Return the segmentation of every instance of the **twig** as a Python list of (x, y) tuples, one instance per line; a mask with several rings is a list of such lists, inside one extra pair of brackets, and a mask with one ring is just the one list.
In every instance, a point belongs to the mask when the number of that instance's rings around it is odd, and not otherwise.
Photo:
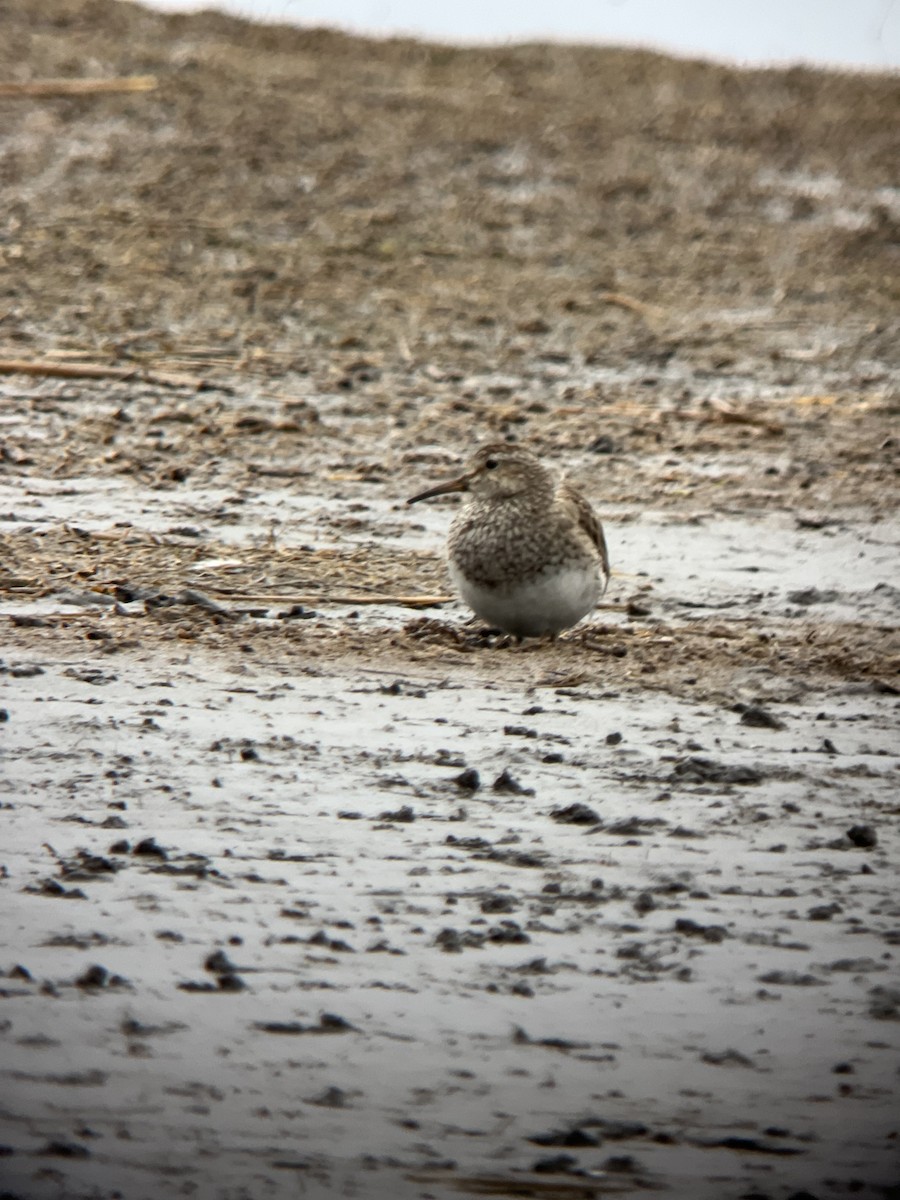
[(189, 387), (199, 391), (210, 386), (207, 380), (194, 376), (147, 371), (140, 367), (123, 368), (89, 363), (85, 364), (67, 363), (43, 360), (0, 359), (0, 374), (20, 374), (79, 379), (111, 379), (125, 381), (132, 380), (172, 387)]
[(280, 467), (272, 465), (248, 462), (244, 465), (251, 474), (280, 478), (301, 478), (308, 477), (313, 473), (309, 470), (302, 468)]
[(450, 602), (454, 597), (445, 595), (379, 595), (367, 596), (336, 594), (324, 595), (284, 595), (246, 594), (228, 591), (207, 584), (207, 590), (227, 595), (230, 603), (293, 604), (319, 606), (328, 604), (371, 605), (395, 605), (407, 607), (428, 607)]
[[(207, 590), (227, 597), (230, 603), (296, 604), (318, 606), (330, 604), (371, 605), (394, 605), (414, 608), (435, 606), (449, 603), (456, 598), (451, 595), (369, 595), (329, 594), (324, 595), (300, 594), (261, 594), (236, 592), (207, 583)], [(596, 606), (596, 610), (627, 612), (627, 604), (602, 602)]]
[(57, 79), (35, 80), (27, 82), (0, 82), (0, 96), (14, 98), (77, 95), (90, 95), (106, 93), (123, 93), (144, 92), (154, 90), (158, 85), (158, 80), (154, 75), (141, 76), (117, 77), (102, 79)]
[(96, 364), (76, 364), (39, 360), (0, 359), (0, 374), (25, 374), (39, 376), (49, 376), (65, 378), (87, 378), (94, 379), (107, 378), (125, 380), (135, 378), (139, 372), (138, 368), (117, 368)]
[(635, 313), (644, 318), (648, 323), (652, 324), (653, 320), (660, 320), (668, 315), (665, 309), (655, 305), (644, 302), (622, 293), (612, 292), (602, 292), (598, 298), (602, 302), (619, 307)]
[(749, 412), (745, 410), (738, 410), (725, 402), (716, 398), (711, 398), (707, 403), (715, 414), (717, 419), (724, 423), (739, 424), (761, 428), (773, 435), (783, 434), (785, 430), (783, 424)]

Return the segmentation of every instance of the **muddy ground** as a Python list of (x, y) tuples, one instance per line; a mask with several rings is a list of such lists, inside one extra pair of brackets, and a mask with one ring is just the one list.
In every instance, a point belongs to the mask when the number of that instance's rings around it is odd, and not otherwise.
[[(2, 660), (0, 1179), (4, 1198), (314, 1197), (595, 1196), (649, 1192), (709, 1200), (900, 1196), (897, 641), (898, 80), (802, 70), (750, 72), (629, 51), (539, 46), (471, 51), (251, 26), (215, 15), (165, 16), (109, 0), (1, 5), (0, 81), (155, 74), (153, 92), (0, 99), (0, 359), (32, 364), (0, 376), (0, 505)], [(605, 522), (615, 574), (600, 610), (556, 643), (511, 646), (481, 629), (449, 595), (440, 550), (455, 498), (408, 510), (403, 499), (441, 477), (484, 437), (517, 437), (582, 483)]]

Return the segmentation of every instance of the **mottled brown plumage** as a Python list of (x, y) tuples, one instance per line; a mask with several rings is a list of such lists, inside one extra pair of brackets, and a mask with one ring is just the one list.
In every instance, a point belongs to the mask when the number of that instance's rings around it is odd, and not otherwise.
[(554, 634), (578, 622), (594, 608), (609, 579), (608, 557), (602, 527), (586, 498), (567, 482), (559, 483), (531, 452), (520, 446), (501, 443), (484, 446), (473, 455), (462, 475), (412, 498), (409, 503), (456, 491), (469, 493), (469, 501), (452, 522), (448, 542), (449, 571), (464, 600), (485, 621), (519, 637)]

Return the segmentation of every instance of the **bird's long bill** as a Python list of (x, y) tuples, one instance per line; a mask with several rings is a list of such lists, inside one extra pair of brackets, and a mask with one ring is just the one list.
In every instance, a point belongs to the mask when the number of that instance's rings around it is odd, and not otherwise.
[(450, 493), (467, 491), (469, 486), (469, 476), (461, 476), (457, 478), (438, 485), (419, 494), (407, 500), (407, 504), (413, 504), (431, 498)]

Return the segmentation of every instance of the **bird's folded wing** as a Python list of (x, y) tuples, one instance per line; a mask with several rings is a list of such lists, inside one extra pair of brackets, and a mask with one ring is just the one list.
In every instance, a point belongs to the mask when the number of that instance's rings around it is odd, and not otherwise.
[(581, 492), (564, 481), (559, 488), (559, 496), (570, 508), (579, 528), (588, 536), (599, 552), (604, 572), (608, 577), (609, 571), (608, 553), (602, 526), (591, 505)]

